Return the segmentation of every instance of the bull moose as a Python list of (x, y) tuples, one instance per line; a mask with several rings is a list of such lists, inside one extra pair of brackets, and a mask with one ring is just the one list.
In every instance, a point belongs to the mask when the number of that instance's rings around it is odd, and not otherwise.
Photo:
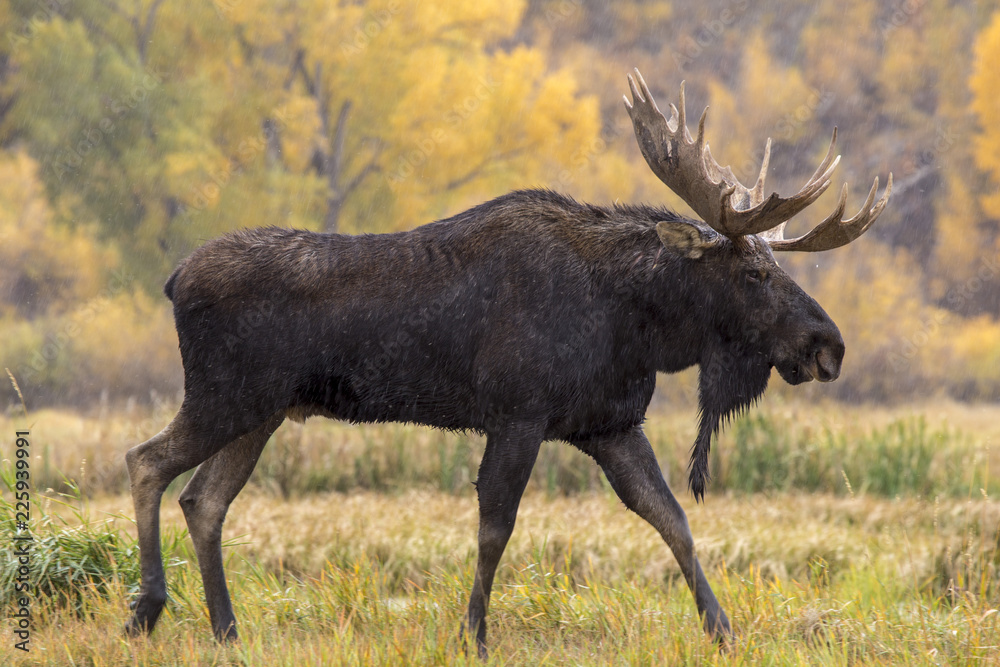
[(658, 372), (673, 373), (698, 364), (700, 424), (691, 455), (689, 485), (697, 501), (706, 490), (710, 441), (722, 420), (747, 408), (764, 393), (772, 367), (790, 384), (837, 379), (846, 347), (835, 323), (776, 263), (772, 251), (825, 251), (850, 243), (866, 231), (881, 213), (891, 193), (892, 177), (877, 202), (878, 177), (859, 214), (844, 221), (847, 184), (833, 213), (805, 236), (785, 240), (782, 227), (826, 191), (838, 161), (834, 131), (828, 153), (804, 187), (792, 197), (764, 196), (770, 139), (756, 184), (749, 189), (713, 159), (704, 135), (705, 113), (693, 139), (686, 123), (683, 84), (669, 120), (660, 112), (637, 69), (625, 101), (642, 154), (653, 172), (701, 217), (691, 220), (663, 208), (631, 205), (593, 206), (544, 189), (512, 192), (447, 219), (399, 233), (353, 236), (271, 228), (239, 230), (204, 244), (179, 265), (164, 286), (173, 307), (184, 371), (184, 398), (178, 413), (164, 430), (125, 454), (138, 526), (142, 582), (127, 632), (151, 632), (168, 597), (158, 535), (161, 494), (176, 476), (199, 465), (179, 498), (199, 562), (214, 634), (220, 641), (238, 636), (223, 567), (220, 535), (228, 507), (248, 480), (267, 440), (284, 419), (321, 415), (360, 423), (399, 421), (486, 434), (486, 445), (476, 484), (479, 505), (478, 560), (463, 632), (475, 636), (478, 654), (486, 656), (486, 612), (496, 569), (515, 524), (518, 507), (542, 440), (564, 440), (593, 457), (624, 504), (658, 530), (680, 565), (707, 632), (721, 640), (731, 634), (729, 622), (702, 572), (684, 512), (668, 487), (642, 427)]

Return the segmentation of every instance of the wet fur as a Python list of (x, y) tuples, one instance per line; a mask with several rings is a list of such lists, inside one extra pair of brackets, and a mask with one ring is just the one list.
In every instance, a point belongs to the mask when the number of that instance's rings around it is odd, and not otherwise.
[[(707, 261), (686, 259), (662, 244), (654, 229), (658, 222), (683, 220), (669, 210), (645, 206), (592, 207), (550, 191), (514, 192), (442, 221), (396, 234), (344, 236), (274, 228), (240, 230), (205, 244), (184, 261), (166, 283), (165, 292), (173, 302), (185, 373), (186, 400), (204, 420), (256, 423), (264, 416), (285, 410), (298, 415), (323, 414), (356, 422), (406, 421), (444, 428), (489, 432), (492, 423), (519, 414), (545, 417), (545, 438), (580, 443), (595, 434), (625, 430), (642, 422), (659, 372), (671, 373), (701, 363), (700, 395), (702, 428), (691, 455), (690, 487), (699, 499), (707, 485), (709, 440), (723, 417), (750, 404), (765, 391), (771, 367), (759, 350), (745, 349), (719, 334), (714, 307), (733, 298), (701, 279)], [(709, 267), (709, 273), (724, 280), (727, 267)]]
[(164, 286), (173, 306), (185, 376), (185, 396), (177, 415), (163, 431), (126, 453), (138, 535), (142, 581), (126, 630), (131, 636), (152, 631), (168, 597), (159, 533), (160, 502), (167, 487), (180, 473), (198, 467), (179, 497), (195, 548), (214, 634), (224, 641), (237, 639), (236, 622), (225, 576), (221, 540), (226, 511), (249, 478), (269, 437), (285, 418), (300, 419), (316, 414), (357, 422), (401, 421), (487, 434), (476, 484), (480, 513), (477, 568), (463, 631), (486, 657), (486, 610), (497, 566), (514, 526), (518, 505), (543, 440), (566, 440), (594, 458), (623, 502), (653, 526), (672, 550), (692, 591), (706, 631), (723, 641), (732, 630), (701, 569), (684, 512), (668, 487), (641, 427), (658, 374), (699, 365), (700, 426), (692, 454), (689, 483), (696, 498), (702, 499), (708, 480), (708, 456), (712, 435), (726, 418), (752, 404), (765, 390), (772, 365), (793, 385), (821, 372), (827, 380), (839, 373), (844, 343), (829, 316), (776, 265), (767, 244), (752, 236), (733, 241), (664, 209), (644, 206), (593, 207), (546, 190), (513, 192), (448, 219), (396, 234), (347, 236), (274, 228), (237, 231), (205, 244), (183, 261)]

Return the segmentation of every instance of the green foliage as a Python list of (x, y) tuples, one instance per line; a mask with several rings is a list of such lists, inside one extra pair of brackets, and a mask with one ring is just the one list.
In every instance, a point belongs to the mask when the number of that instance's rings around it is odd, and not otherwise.
[(39, 166), (25, 151), (20, 151), (0, 154), (0, 246), (0, 319), (6, 318), (10, 321), (32, 321), (45, 315), (63, 313), (74, 307), (80, 298), (86, 298), (99, 291), (107, 267), (117, 264), (116, 252), (95, 240), (92, 229), (82, 225), (72, 227), (60, 221), (45, 195), (43, 185), (39, 178)]
[[(34, 495), (30, 523), (30, 589), (28, 594), (33, 604), (40, 602), (68, 609), (81, 616), (86, 616), (94, 597), (107, 598), (125, 593), (133, 595), (138, 592), (140, 582), (139, 551), (135, 539), (121, 532), (112, 520), (97, 523), (90, 519), (85, 502), (77, 487), (68, 482), (70, 492), (57, 498)], [(13, 545), (15, 536), (20, 535), (15, 522), (15, 508), (11, 500), (14, 489), (13, 467), (6, 461), (0, 473), (5, 491), (0, 496), (0, 532), (7, 544)], [(20, 595), (14, 591), (20, 563), (9, 548), (0, 562), (0, 596), (6, 609), (15, 604)], [(165, 548), (168, 555), (167, 567), (172, 568), (185, 563), (170, 555), (187, 534), (172, 529), (165, 536)], [(52, 501), (69, 509), (69, 515), (52, 511), (49, 505)]]
[[(723, 651), (704, 635), (690, 595), (678, 574), (653, 554), (670, 555), (650, 528), (649, 542), (619, 532), (612, 518), (624, 510), (590, 497), (586, 508), (601, 515), (597, 522), (584, 515), (566, 532), (578, 541), (558, 547), (523, 537), (531, 522), (523, 516), (494, 583), (489, 619), (490, 664), (520, 665), (695, 664), (732, 665), (761, 664), (853, 665), (862, 664), (994, 664), (998, 657), (997, 571), (985, 569), (972, 587), (966, 579), (951, 578), (939, 588), (934, 573), (938, 561), (920, 554), (966, 533), (971, 554), (981, 549), (986, 562), (996, 562), (995, 533), (979, 538), (995, 516), (995, 503), (962, 501), (942, 506), (940, 520), (913, 525), (902, 535), (899, 523), (937, 510), (891, 500), (861, 502), (827, 497), (813, 504), (797, 495), (719, 503), (719, 517), (742, 511), (732, 530), (743, 541), (789, 563), (788, 573), (780, 576), (725, 558), (711, 538), (699, 542), (699, 557), (737, 635)], [(50, 604), (36, 610), (31, 654), (23, 657), (8, 644), (0, 647), (0, 662), (13, 665), (114, 664), (480, 664), (464, 653), (458, 631), (471, 584), (474, 552), (462, 549), (432, 563), (422, 584), (395, 577), (394, 570), (422, 566), (420, 551), (441, 550), (439, 535), (463, 512), (459, 508), (435, 519), (416, 545), (400, 536), (395, 562), (378, 556), (380, 535), (358, 534), (358, 556), (324, 564), (309, 574), (292, 575), (280, 562), (264, 564), (247, 544), (235, 548), (229, 559), (229, 578), (242, 641), (221, 646), (211, 638), (198, 570), (193, 559), (170, 568), (171, 601), (154, 634), (147, 640), (123, 640), (120, 633), (129, 594), (118, 586), (111, 597), (88, 585), (78, 593), (88, 613), (81, 617), (72, 606)], [(853, 558), (835, 572), (820, 558), (802, 561), (788, 543), (800, 523), (815, 523), (819, 541), (833, 551), (845, 540)], [(527, 497), (532, 516), (556, 519), (567, 510), (561, 501)], [(287, 528), (290, 505), (275, 500), (265, 516), (253, 517), (256, 526), (275, 520)], [(349, 523), (365, 521), (370, 504), (340, 505)], [(406, 511), (412, 497), (387, 501), (386, 513)], [(694, 520), (713, 521), (713, 515), (702, 511)], [(598, 571), (585, 569), (592, 560), (604, 564)], [(345, 501), (333, 493), (321, 502)], [(475, 543), (471, 524), (465, 542)], [(629, 543), (638, 541), (642, 548), (629, 550)]]
[[(611, 11), (601, 3), (558, 0), (409, 3), (390, 0), (285, 3), (263, 0), (179, 3), (78, 1), (47, 5), (18, 1), (0, 5), (5, 34), (0, 54), (0, 362), (12, 368), (39, 367), (24, 383), (33, 402), (90, 402), (106, 388), (112, 395), (146, 397), (149, 389), (181, 388), (174, 341), (159, 328), (168, 310), (159, 289), (177, 261), (206, 239), (240, 227), (273, 224), (356, 233), (402, 230), (448, 215), (515, 187), (547, 186), (599, 202), (642, 200), (685, 206), (656, 180), (640, 157), (621, 100), (624, 72), (638, 64), (664, 102), (686, 77), (690, 113), (712, 104), (707, 131), (715, 156), (745, 180), (754, 177), (766, 136), (775, 141), (768, 184), (782, 194), (793, 191), (811, 171), (833, 126), (839, 126), (844, 157), (839, 176), (854, 185), (848, 208), (857, 207), (872, 175), (895, 174), (897, 194), (869, 237), (826, 258), (788, 259), (789, 269), (843, 327), (849, 352), (841, 381), (821, 395), (884, 401), (942, 393), (965, 400), (992, 400), (1000, 396), (1000, 302), (997, 103), (1000, 21), (988, 6), (971, 2), (880, 3), (858, 0), (839, 5), (711, 0), (697, 4), (622, 2)], [(70, 313), (99, 296), (117, 275), (130, 277), (126, 294), (99, 330), (115, 339), (102, 350), (89, 333), (50, 356), (39, 352), (64, 336)], [(790, 228), (814, 224), (834, 206), (837, 184)], [(151, 363), (130, 362), (125, 374), (108, 369), (140, 348)]]
[[(366, 425), (355, 427), (324, 424), (320, 432), (294, 424), (285, 424), (273, 437), (261, 457), (251, 479), (255, 483), (287, 498), (316, 492), (366, 490), (394, 493), (410, 488), (432, 488), (443, 492), (463, 495), (471, 492), (484, 447), (484, 438), (470, 434), (452, 433), (408, 425)], [(541, 446), (531, 484), (551, 495), (562, 495), (602, 489), (603, 478), (591, 459), (562, 443), (546, 442)]]
[(1000, 492), (1000, 482), (989, 477), (984, 451), (959, 431), (948, 428), (929, 429), (923, 416), (896, 420), (886, 426), (849, 434), (828, 429), (817, 430), (759, 413), (751, 413), (736, 420), (730, 432), (712, 452), (714, 476), (713, 487), (747, 493), (791, 491), (838, 493), (864, 493), (890, 497), (904, 495), (965, 497), (981, 488), (993, 493)]
[[(712, 444), (710, 493), (793, 492), (872, 495), (880, 497), (962, 498), (980, 493), (1000, 494), (1000, 480), (989, 472), (998, 460), (989, 436), (904, 413), (885, 423), (843, 424), (834, 416), (802, 418), (759, 408), (735, 420)], [(315, 493), (369, 491), (398, 495), (416, 488), (461, 496), (474, 495), (474, 485), (486, 438), (403, 424), (350, 425), (316, 417), (304, 425), (287, 421), (271, 438), (251, 476), (251, 485), (283, 498), (301, 498)], [(86, 494), (121, 493), (128, 488), (123, 453), (163, 427), (175, 413), (174, 403), (165, 401), (152, 413), (139, 409), (128, 415), (107, 411), (85, 419), (69, 413), (45, 412), (38, 417), (53, 429), (44, 436), (50, 444), (43, 457), (45, 484), (67, 479)], [(551, 498), (597, 492), (612, 493), (601, 471), (590, 458), (564, 442), (543, 442), (527, 488)], [(693, 434), (683, 433), (695, 424), (692, 412), (652, 416), (645, 428), (668, 482), (681, 496), (687, 487), (687, 466)], [(181, 478), (170, 487), (178, 492), (187, 478)]]

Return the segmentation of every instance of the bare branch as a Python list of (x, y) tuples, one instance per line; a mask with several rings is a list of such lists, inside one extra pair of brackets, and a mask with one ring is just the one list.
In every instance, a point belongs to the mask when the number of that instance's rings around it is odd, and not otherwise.
[(370, 174), (378, 172), (381, 168), (378, 163), (381, 153), (381, 148), (379, 148), (365, 165), (341, 190), (342, 193), (345, 197), (350, 195)]
[(137, 44), (141, 63), (146, 64), (148, 48), (152, 35), (158, 10), (164, 0), (153, 0), (153, 1), (140, 29), (138, 22), (138, 14), (133, 24), (136, 30)]

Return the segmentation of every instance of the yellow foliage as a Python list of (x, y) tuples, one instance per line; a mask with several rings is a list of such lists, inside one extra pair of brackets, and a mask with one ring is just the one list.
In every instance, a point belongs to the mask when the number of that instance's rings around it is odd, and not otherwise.
[(67, 352), (68, 365), (76, 386), (89, 387), (91, 392), (107, 390), (113, 396), (144, 396), (150, 387), (175, 390), (180, 387), (181, 367), (178, 345), (170, 304), (163, 298), (153, 298), (140, 291), (132, 293), (123, 291), (112, 298), (85, 305), (68, 316), (80, 322), (79, 332), (72, 341)]
[(796, 275), (806, 274), (802, 283), (840, 327), (847, 347), (841, 379), (834, 390), (844, 393), (849, 386), (858, 395), (888, 399), (902, 394), (917, 393), (930, 395), (948, 393), (963, 399), (988, 398), (1000, 390), (1000, 322), (987, 315), (968, 319), (925, 302), (916, 288), (922, 276), (921, 267), (904, 251), (891, 249), (870, 240), (864, 251), (853, 246), (811, 271), (818, 260), (813, 258), (796, 258)]
[(279, 104), (272, 116), (277, 126), (280, 137), (283, 162), (292, 173), (301, 173), (306, 171), (312, 158), (318, 135), (321, 129), (321, 123), (315, 98), (290, 91), (283, 103)]
[(45, 319), (27, 320), (14, 313), (10, 313), (5, 316), (0, 316), (0, 340), (4, 341), (0, 349), (0, 369), (10, 369), (24, 392), (31, 385), (26, 382), (30, 378), (34, 380), (37, 374), (28, 366), (33, 362), (40, 365), (33, 357), (36, 353), (40, 355), (45, 341), (45, 330), (42, 326), (48, 323)]
[(61, 312), (75, 307), (80, 300), (94, 295), (100, 290), (105, 269), (117, 265), (116, 252), (96, 244), (92, 230), (84, 228), (72, 229), (56, 223), (38, 175), (38, 165), (24, 151), (0, 155), (0, 316), (14, 313), (30, 319), (49, 312)]
[[(736, 176), (744, 182), (751, 183), (757, 178), (768, 136), (777, 143), (794, 144), (806, 137), (811, 129), (810, 123), (821, 101), (823, 92), (808, 87), (800, 70), (792, 66), (785, 66), (775, 60), (763, 35), (758, 32), (749, 38), (744, 53), (738, 87), (734, 89), (714, 79), (708, 81), (710, 108), (707, 133), (711, 135), (710, 145), (714, 145), (713, 155), (721, 165), (731, 165)], [(701, 109), (688, 108), (689, 122), (694, 127)]]
[[(513, 185), (541, 184), (597, 137), (600, 122), (595, 101), (577, 96), (575, 81), (561, 73), (549, 74), (544, 52), (524, 46), (505, 52), (497, 43), (514, 35), (525, 9), (526, 1), (408, 3), (386, 0), (331, 5), (323, 2), (288, 3), (256, 0), (240, 3), (217, 2), (216, 9), (237, 27), (244, 49), (233, 59), (233, 73), (212, 75), (236, 99), (218, 115), (213, 133), (222, 152), (181, 152), (167, 163), (167, 175), (184, 204), (198, 211), (199, 224), (213, 231), (257, 223), (261, 211), (282, 210), (287, 217), (265, 222), (286, 222), (307, 210), (321, 218), (327, 199), (349, 193), (341, 224), (344, 231), (379, 231), (410, 226), (447, 213), (470, 192), (498, 194)], [(247, 120), (279, 119), (281, 166), (305, 182), (305, 207), (298, 201), (268, 202), (284, 189), (259, 173), (267, 170), (259, 129)], [(315, 156), (339, 159), (336, 172), (310, 182)], [(249, 182), (265, 186), (236, 200), (230, 191)], [(317, 206), (313, 184), (326, 188)], [(407, 211), (406, 218), (389, 218), (390, 211)], [(246, 114), (249, 105), (259, 113)], [(332, 146), (342, 136), (343, 146)]]
[[(495, 0), (472, 2), (465, 0), (446, 0), (439, 2), (413, 3), (412, 20), (415, 28), (423, 34), (432, 35), (440, 39), (458, 38), (464, 40), (470, 39), (481, 45), (509, 36), (518, 26), (526, 4), (526, 0)], [(476, 31), (468, 30), (468, 26), (476, 26)]]
[[(299, 29), (303, 23), (315, 18), (314, 3), (304, 3), (269, 0), (213, 0), (216, 10), (226, 20), (241, 27), (249, 44), (279, 44), (285, 36)], [(342, 10), (342, 3), (329, 3), (329, 13), (339, 17)], [(266, 15), (269, 20), (261, 20)]]
[[(746, 130), (743, 114), (744, 109), (739, 100), (739, 92), (717, 80), (712, 79), (707, 82), (709, 95), (709, 120), (706, 124), (706, 141), (709, 147), (716, 146), (712, 151), (713, 158), (722, 165), (734, 165), (733, 172), (745, 182), (748, 171), (744, 167), (753, 168), (754, 161), (752, 154), (752, 142)], [(686, 111), (692, 125), (703, 110), (690, 108)], [(764, 150), (762, 145), (759, 150)]]
[[(933, 87), (932, 77), (935, 73), (932, 66), (936, 59), (924, 34), (913, 25), (904, 25), (895, 28), (891, 34), (891, 39), (885, 40), (885, 49), (881, 59), (878, 79), (887, 99), (911, 99), (926, 92)], [(894, 107), (894, 111), (901, 117), (896, 120), (917, 123), (921, 122), (923, 118), (919, 110), (913, 104), (903, 104)]]
[(758, 128), (764, 128), (777, 142), (794, 143), (803, 136), (803, 127), (811, 114), (804, 113), (806, 117), (799, 117), (799, 107), (815, 103), (814, 98), (821, 94), (807, 85), (800, 70), (793, 66), (785, 66), (775, 60), (771, 53), (769, 43), (760, 32), (755, 32), (745, 47), (740, 84), (742, 118), (746, 121), (749, 136), (760, 135)]
[(962, 397), (971, 398), (994, 395), (1000, 388), (1000, 381), (995, 370), (1000, 367), (1000, 323), (986, 315), (959, 322), (951, 336), (949, 348), (950, 363), (938, 364), (940, 368), (946, 372), (953, 383), (963, 383), (967, 385)]
[(0, 318), (0, 334), (6, 343), (0, 354), (0, 364), (11, 369), (29, 402), (91, 402), (104, 391), (111, 397), (131, 397), (148, 398), (150, 389), (172, 393), (180, 388), (182, 374), (177, 340), (169, 304), (165, 299), (150, 297), (140, 290), (133, 293), (118, 285), (106, 293), (84, 301), (66, 313), (31, 322), (15, 318)]
[(821, 254), (805, 256), (778, 257), (779, 262), (791, 264), (803, 287), (818, 301), (840, 328), (847, 347), (840, 381), (834, 391), (845, 391), (850, 387), (859, 395), (886, 398), (914, 389), (913, 383), (920, 380), (923, 369), (931, 369), (935, 365), (926, 366), (924, 360), (945, 342), (942, 324), (951, 317), (947, 312), (924, 304), (915, 288), (921, 276), (919, 265), (904, 251), (891, 249), (869, 238), (864, 248), (848, 246), (827, 257)]
[[(326, 223), (348, 233), (399, 230), (456, 212), (514, 188), (542, 186), (601, 203), (645, 198), (688, 211), (651, 173), (639, 154), (621, 100), (625, 71), (638, 64), (665, 109), (686, 77), (692, 125), (706, 100), (712, 105), (707, 134), (716, 158), (746, 183), (756, 177), (767, 136), (776, 142), (769, 187), (785, 195), (809, 175), (834, 124), (843, 128), (844, 159), (838, 176), (858, 185), (848, 207), (853, 214), (872, 171), (895, 171), (898, 190), (878, 228), (882, 238), (912, 249), (913, 256), (866, 240), (828, 256), (785, 259), (843, 329), (849, 350), (841, 387), (861, 376), (871, 396), (920, 383), (995, 397), (997, 322), (988, 318), (966, 320), (939, 307), (998, 314), (984, 254), (1000, 248), (1000, 73), (1000, 13), (983, 23), (985, 9), (947, 0), (905, 3), (850, 0), (840, 3), (672, 3), (631, 0), (614, 5), (566, 0), (403, 1), (225, 0), (187, 4), (142, 2), (83, 3), (30, 24), (31, 3), (0, 3), (0, 16), (15, 27), (0, 50), (7, 76), (0, 76), (0, 98), (13, 101), (0, 118), (0, 137), (11, 152), (0, 156), (0, 328), (6, 361), (43, 367), (34, 378), (56, 396), (99, 385), (115, 392), (137, 392), (139, 382), (107, 369), (128, 354), (149, 358), (152, 378), (167, 378), (168, 358), (145, 353), (130, 342), (172, 331), (162, 298), (120, 294), (95, 302), (120, 260), (150, 294), (159, 288), (175, 261), (206, 239), (238, 227), (274, 224), (317, 229)], [(836, 186), (790, 224), (800, 232), (835, 206)], [(80, 308), (100, 302), (104, 315), (80, 326)], [(949, 297), (971, 281), (980, 286), (958, 306)], [(910, 215), (933, 239), (911, 236)], [(972, 37), (978, 32), (975, 69), (969, 77)], [(150, 20), (147, 44), (135, 30)]]
[[(821, 258), (811, 257), (797, 258), (800, 264), (820, 264), (818, 282), (812, 293), (855, 344), (869, 349), (895, 338), (902, 338), (919, 325), (923, 309), (919, 294), (914, 288), (920, 277), (919, 267), (905, 251), (891, 249), (870, 239), (864, 253), (853, 247), (842, 249), (836, 257)], [(851, 285), (851, 290), (845, 290), (844, 285)]]
[(976, 58), (973, 72), (968, 82), (973, 94), (971, 109), (977, 116), (981, 130), (974, 143), (974, 154), (977, 166), (989, 173), (994, 186), (993, 190), (982, 195), (981, 202), (984, 211), (995, 218), (1000, 218), (1000, 171), (1000, 72), (997, 68), (997, 64), (1000, 60), (1000, 12), (996, 12), (988, 26), (982, 31), (977, 39), (975, 48)]
[(981, 263), (975, 260), (984, 249), (982, 236), (976, 225), (977, 213), (975, 199), (964, 174), (951, 171), (944, 175), (946, 193), (936, 208), (934, 258), (934, 272), (937, 278), (935, 297), (943, 298), (950, 286), (974, 277)]
[(544, 55), (536, 49), (524, 47), (454, 60), (449, 52), (431, 43), (422, 49), (410, 64), (404, 78), (412, 82), (391, 119), (393, 134), (403, 139), (389, 165), (387, 179), (396, 198), (417, 217), (399, 221), (404, 226), (446, 213), (453, 203), (463, 201), (464, 192), (474, 188), (481, 198), (485, 185), (496, 195), (509, 188), (548, 184), (562, 168), (585, 168), (596, 151), (601, 123), (595, 98), (577, 96), (577, 83), (567, 70), (547, 74)]
[(836, 3), (815, 3), (815, 11), (808, 25), (803, 28), (800, 37), (803, 52), (802, 65), (809, 74), (809, 80), (840, 100), (856, 100), (860, 102), (863, 96), (863, 82), (874, 77), (879, 70), (880, 54), (876, 17), (879, 11), (879, 3), (874, 0), (846, 0)]

